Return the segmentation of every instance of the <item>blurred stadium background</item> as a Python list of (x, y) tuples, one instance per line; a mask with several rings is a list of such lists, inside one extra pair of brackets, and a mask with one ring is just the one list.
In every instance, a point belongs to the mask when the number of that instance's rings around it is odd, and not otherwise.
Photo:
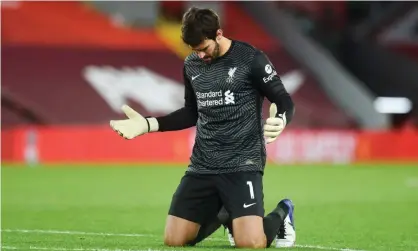
[[(194, 139), (194, 128), (176, 132), (150, 134), (131, 141), (124, 141), (108, 127), (109, 120), (123, 117), (120, 108), (125, 102), (145, 115), (155, 116), (170, 113), (183, 105), (182, 63), (189, 50), (180, 40), (180, 23), (183, 12), (191, 6), (209, 7), (219, 12), (226, 37), (245, 41), (265, 51), (278, 70), (296, 105), (296, 113), (293, 121), (275, 143), (268, 146), (269, 165), (266, 177), (266, 206), (273, 206), (279, 196), (292, 196), (299, 206), (301, 249), (341, 248), (348, 246), (372, 250), (418, 250), (418, 99), (418, 5), (414, 2), (383, 1), (363, 2), (339, 1), (311, 2), (250, 2), (160, 1), (138, 2), (112, 1), (43, 2), (9, 1), (1, 3), (1, 125), (2, 191), (2, 233), (5, 249), (39, 249), (43, 247), (82, 248), (163, 248), (152, 238), (145, 241), (133, 241), (126, 236), (105, 237), (87, 232), (132, 232), (159, 236), (163, 229), (164, 219), (172, 194), (187, 164)], [(86, 231), (77, 233), (91, 239), (74, 239), (76, 234), (64, 234), (70, 230)], [(325, 205), (331, 218), (324, 223), (321, 217)], [(62, 236), (44, 229), (64, 230)], [(398, 215), (397, 224), (387, 217)], [(358, 212), (365, 215), (359, 221)]]

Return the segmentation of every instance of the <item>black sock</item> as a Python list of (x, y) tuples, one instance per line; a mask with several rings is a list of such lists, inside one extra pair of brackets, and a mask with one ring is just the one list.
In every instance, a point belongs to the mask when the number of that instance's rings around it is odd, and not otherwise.
[(289, 212), (287, 211), (289, 210), (287, 206), (283, 203), (279, 203), (275, 209), (270, 213), (268, 215), (264, 217), (263, 221), (264, 231), (266, 236), (267, 242), (267, 247), (270, 247), (277, 234), (279, 229), (282, 225), (284, 221), (284, 219)]
[(194, 246), (209, 236), (213, 233), (222, 225), (217, 218), (212, 221), (207, 223), (208, 224), (203, 224), (200, 228), (198, 233), (195, 239), (187, 244), (189, 246)]
[(220, 211), (216, 217), (201, 226), (197, 235), (195, 239), (187, 244), (189, 246), (193, 246), (200, 242), (211, 235), (213, 233), (228, 220), (229, 216), (229, 215), (223, 206)]

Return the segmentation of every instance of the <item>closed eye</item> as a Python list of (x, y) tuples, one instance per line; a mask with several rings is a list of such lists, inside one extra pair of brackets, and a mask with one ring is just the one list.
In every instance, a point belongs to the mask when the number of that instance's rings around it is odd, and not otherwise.
[(205, 52), (209, 47), (209, 45), (201, 49), (193, 49), (194, 51), (199, 52)]

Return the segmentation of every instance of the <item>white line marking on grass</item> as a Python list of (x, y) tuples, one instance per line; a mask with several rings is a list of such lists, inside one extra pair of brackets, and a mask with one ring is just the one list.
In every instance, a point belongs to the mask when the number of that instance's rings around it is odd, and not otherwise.
[[(32, 250), (41, 250), (62, 251), (175, 251), (177, 250), (169, 249), (150, 249), (152, 248), (146, 249), (123, 249), (115, 248), (117, 249), (99, 248), (74, 248), (52, 247), (40, 247), (30, 246), (29, 249)], [(328, 250), (349, 251), (362, 251), (364, 250), (348, 249), (342, 249), (338, 248), (326, 247), (310, 245), (297, 245), (294, 247), (305, 248), (324, 250)], [(13, 250), (26, 249), (28, 248), (22, 248), (7, 246), (3, 246), (2, 249), (9, 250)]]
[(295, 247), (304, 248), (308, 248), (322, 250), (329, 250), (346, 251), (365, 251), (367, 250), (362, 250), (347, 248), (343, 248), (327, 247), (315, 245), (300, 245), (296, 244)]
[[(51, 234), (74, 235), (83, 235), (106, 236), (112, 236), (135, 237), (158, 237), (153, 234), (137, 234), (115, 233), (89, 232), (79, 231), (57, 230), (51, 230), (31, 229), (33, 230), (25, 229), (3, 229), (0, 231), (5, 232), (32, 233)], [(30, 249), (35, 250), (41, 250), (64, 251), (176, 251), (171, 249), (147, 249), (137, 250), (131, 249), (127, 250), (121, 249), (92, 248), (85, 249), (81, 248), (76, 249), (56, 247), (57, 248), (37, 247), (30, 247)], [(298, 248), (305, 248), (321, 250), (349, 251), (367, 251), (365, 250), (347, 248), (327, 247), (318, 245), (296, 244), (295, 247)], [(227, 239), (215, 238), (207, 238), (207, 240), (218, 241), (227, 241)], [(15, 247), (7, 246), (3, 246), (2, 249), (22, 249)]]
[(136, 234), (116, 233), (111, 233), (91, 232), (77, 231), (57, 230), (48, 230), (34, 229), (30, 230), (26, 229), (3, 229), (0, 231), (5, 232), (10, 232), (31, 233), (37, 233), (52, 234), (73, 235), (85, 235), (106, 236), (114, 236), (135, 237), (152, 237), (155, 235), (149, 234)]
[(22, 249), (27, 250), (27, 249), (32, 250), (41, 250), (62, 251), (175, 251), (177, 250), (169, 249), (123, 249), (115, 248), (117, 249), (99, 248), (74, 248), (54, 247), (41, 247), (31, 246), (28, 248), (23, 248), (7, 246), (3, 246), (2, 249), (11, 250), (18, 250)]

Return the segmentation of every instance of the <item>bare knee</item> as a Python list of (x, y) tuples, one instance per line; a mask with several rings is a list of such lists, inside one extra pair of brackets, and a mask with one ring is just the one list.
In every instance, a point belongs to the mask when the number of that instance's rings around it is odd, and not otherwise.
[(195, 239), (197, 234), (200, 227), (199, 224), (177, 217), (169, 215), (167, 219), (164, 237), (164, 243), (166, 246), (177, 247), (186, 246), (190, 242)]
[(258, 216), (245, 216), (233, 220), (233, 227), (235, 246), (239, 248), (251, 248), (249, 249), (266, 248), (266, 238), (264, 232), (262, 218)]
[(166, 229), (164, 237), (164, 245), (174, 247), (179, 247), (184, 246), (187, 244), (187, 240), (185, 237), (178, 234), (173, 231), (168, 230)]
[(164, 245), (172, 247), (181, 247), (186, 245), (187, 243), (187, 239), (183, 238), (177, 238), (177, 236), (169, 233), (169, 234), (166, 233), (164, 237)]
[(266, 241), (265, 237), (259, 238), (255, 237), (243, 239), (237, 238), (234, 237), (235, 242), (235, 246), (238, 248), (245, 248), (252, 249), (265, 248), (266, 246)]

